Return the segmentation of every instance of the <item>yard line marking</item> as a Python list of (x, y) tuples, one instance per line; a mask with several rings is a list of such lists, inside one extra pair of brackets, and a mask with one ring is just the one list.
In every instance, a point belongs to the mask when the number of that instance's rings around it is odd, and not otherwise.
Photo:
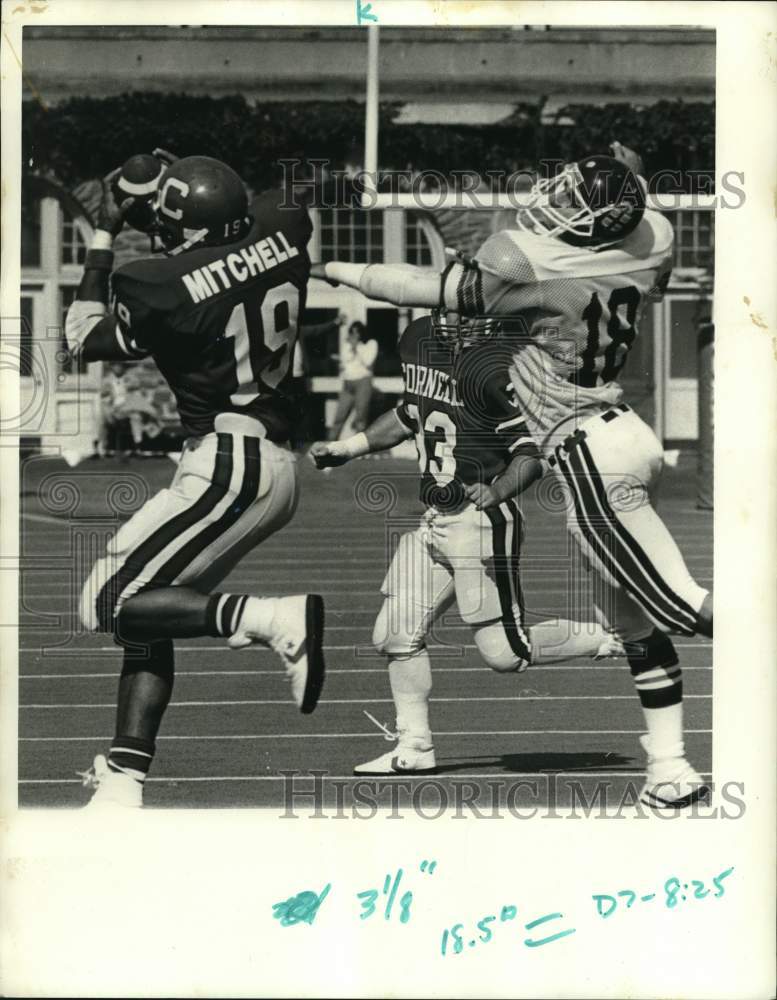
[[(362, 781), (366, 780), (377, 781), (414, 778), (418, 780), (455, 780), (459, 778), (465, 778), (510, 780), (511, 775), (526, 777), (568, 776), (578, 778), (626, 777), (643, 776), (645, 771), (635, 770), (607, 771), (558, 771), (550, 769), (546, 771), (523, 771), (509, 772), (499, 771), (474, 773), (457, 771), (455, 775), (443, 772), (432, 775), (394, 774), (372, 776), (348, 774), (338, 775), (327, 775), (320, 779), (324, 782), (338, 780)], [(288, 776), (278, 775), (234, 776), (148, 777), (144, 783), (199, 783), (232, 781), (236, 782), (286, 781)], [(40, 779), (19, 779), (19, 785), (50, 784), (60, 785), (64, 784), (83, 785), (82, 781), (76, 778), (60, 779), (38, 778)], [(310, 773), (301, 772), (294, 777), (318, 780)], [(701, 777), (712, 778), (712, 772), (701, 772)]]
[[(176, 678), (190, 677), (231, 676), (274, 676), (282, 680), (284, 676), (279, 670), (182, 670), (176, 669)], [(114, 672), (88, 673), (20, 674), (18, 679), (25, 680), (117, 679), (118, 673)], [(579, 666), (559, 665), (538, 665), (532, 668), (532, 673), (539, 671), (557, 672), (562, 670), (584, 672), (595, 670), (618, 672), (626, 676), (630, 676), (623, 665), (600, 665), (596, 664)], [(387, 667), (374, 668), (327, 668), (326, 675), (380, 674), (387, 675)], [(472, 667), (433, 667), (435, 674), (446, 673), (456, 674), (466, 672), (492, 674), (484, 664)], [(685, 666), (682, 671), (700, 671), (711, 672), (712, 667), (700, 666)]]
[[(584, 700), (600, 701), (605, 700), (634, 700), (636, 695), (632, 692), (624, 695), (512, 695), (448, 697), (430, 697), (430, 703), (517, 702), (538, 702), (565, 700), (579, 701)], [(253, 706), (275, 705), (293, 707), (293, 702), (286, 699), (239, 699), (237, 700), (208, 700), (174, 701), (170, 703), (169, 709), (184, 707)], [(48, 710), (53, 709), (68, 709), (91, 710), (115, 709), (115, 702), (109, 703), (39, 703), (19, 704), (20, 709)], [(318, 704), (324, 705), (394, 704), (392, 698), (365, 698), (347, 699), (320, 699)], [(712, 694), (686, 694), (683, 699), (712, 699)]]
[[(171, 740), (225, 741), (278, 739), (370, 739), (374, 741), (378, 737), (373, 732), (347, 733), (242, 734), (238, 735), (161, 735), (156, 737), (157, 741)], [(576, 730), (541, 730), (522, 730), (500, 731), (489, 730), (477, 731), (435, 731), (435, 738), (450, 737), (519, 736), (572, 735), (580, 736), (619, 735), (642, 735), (645, 729), (623, 730), (606, 730), (598, 729)], [(109, 741), (113, 739), (113, 735), (102, 735), (98, 736), (70, 736), (20, 737), (18, 742), (84, 742)], [(702, 734), (712, 734), (712, 729), (685, 729), (685, 735)]]
[[(376, 602), (381, 598), (379, 591), (380, 575), (365, 579), (344, 579), (338, 582), (355, 585), (351, 587), (341, 587), (333, 588), (323, 583), (318, 589), (322, 591), (325, 598), (334, 595), (364, 595), (364, 586), (374, 586), (375, 594), (368, 597)], [(20, 599), (26, 602), (38, 598), (50, 599), (55, 598), (74, 604), (80, 597), (79, 593), (65, 594), (60, 590), (56, 592), (38, 591), (22, 582)], [(523, 588), (532, 595), (566, 594), (567, 590), (562, 586), (551, 586), (535, 587), (526, 577), (522, 577)], [(262, 579), (265, 589), (289, 589), (299, 586), (299, 580), (273, 580), (263, 574)], [(233, 590), (250, 588), (256, 583), (228, 581), (227, 585)], [(713, 577), (696, 574), (694, 578), (698, 581), (711, 581)], [(583, 591), (580, 596), (586, 596)], [(309, 581), (311, 575), (307, 574)], [(318, 586), (317, 582), (312, 586)], [(25, 610), (37, 610), (33, 608)]]
[[(20, 589), (20, 600), (21, 610), (30, 614), (67, 614), (69, 618), (75, 615), (75, 607), (80, 600), (80, 595), (76, 593), (71, 594), (35, 592), (22, 585)], [(352, 603), (345, 607), (326, 607), (328, 612), (334, 614), (370, 614), (376, 617), (381, 598), (376, 582), (374, 595), (368, 595), (366, 605), (359, 607)], [(533, 587), (523, 578), (523, 587), (535, 604), (552, 595), (566, 594), (568, 590), (564, 586), (552, 587)], [(364, 587), (330, 589), (324, 585), (317, 588), (325, 599), (335, 595), (340, 596), (355, 595), (364, 596)], [(284, 585), (263, 578), (265, 591), (284, 588), (289, 589), (299, 586), (299, 581), (290, 581)], [(65, 603), (66, 609), (50, 611), (49, 607), (54, 600)], [(233, 590), (244, 589), (245, 585), (230, 582), (226, 584)], [(46, 607), (37, 607), (34, 602), (38, 597), (46, 601)], [(696, 575), (695, 580), (700, 581), (710, 580), (713, 578)], [(33, 628), (35, 623), (22, 627)]]
[[(226, 645), (203, 644), (201, 645), (175, 645), (176, 652), (195, 652), (200, 651), (207, 652), (218, 651), (234, 653), (239, 651), (230, 650)], [(85, 654), (96, 652), (119, 652), (118, 647), (111, 645), (107, 646), (62, 647), (63, 652), (68, 655), (75, 654)], [(362, 649), (371, 645), (365, 642), (361, 644), (357, 643), (333, 645), (325, 645), (323, 650), (353, 650), (357, 648)], [(674, 643), (675, 649), (686, 648), (712, 648), (712, 643), (708, 641), (698, 641), (700, 642)], [(454, 648), (459, 649), (476, 649), (477, 645), (469, 643), (451, 643), (449, 647), (443, 644), (430, 647), (434, 649)], [(35, 646), (31, 647), (19, 647), (20, 652), (40, 653), (44, 650), (56, 650), (56, 646), (44, 647)], [(268, 647), (256, 646), (250, 648), (252, 654), (261, 653), (273, 653)], [(528, 668), (532, 670), (545, 669), (543, 665)], [(376, 652), (373, 654), (376, 658), (384, 655)]]

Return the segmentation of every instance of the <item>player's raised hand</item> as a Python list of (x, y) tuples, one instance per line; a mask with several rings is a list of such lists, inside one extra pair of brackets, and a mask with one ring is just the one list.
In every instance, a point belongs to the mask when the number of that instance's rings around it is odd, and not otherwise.
[(308, 453), (308, 457), (317, 469), (321, 470), (326, 468), (339, 466), (344, 464), (349, 460), (349, 456), (341, 453), (338, 454), (336, 448), (333, 452), (333, 447), (337, 442), (318, 441), (313, 443)]
[(101, 181), (102, 189), (102, 197), (100, 206), (98, 210), (96, 228), (108, 232), (113, 236), (118, 235), (124, 224), (126, 214), (135, 202), (134, 198), (130, 197), (122, 201), (121, 205), (117, 205), (113, 192), (113, 184), (123, 169), (119, 167), (108, 173)]
[(481, 483), (464, 486), (464, 490), (467, 496), (473, 503), (478, 510), (484, 510), (492, 508), (498, 505), (501, 501), (495, 490), (491, 486)]
[(641, 156), (633, 150), (617, 141), (613, 141), (610, 145), (613, 157), (629, 168), (636, 176), (644, 176), (644, 166)]

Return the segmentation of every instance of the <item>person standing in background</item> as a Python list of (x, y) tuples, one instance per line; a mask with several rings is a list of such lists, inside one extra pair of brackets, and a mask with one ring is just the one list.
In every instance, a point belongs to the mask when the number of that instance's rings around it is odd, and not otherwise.
[[(123, 450), (126, 456), (131, 450), (122, 431), (128, 429), (132, 443), (132, 450), (138, 450), (143, 442), (144, 436), (155, 437), (160, 433), (161, 427), (157, 411), (149, 392), (142, 387), (139, 375), (124, 363), (115, 361), (110, 363), (103, 379), (101, 390), (102, 418), (99, 453), (104, 455), (109, 451), (112, 443), (115, 450)], [(120, 449), (120, 440), (123, 436), (126, 448)]]
[(378, 345), (376, 340), (368, 338), (367, 329), (364, 323), (355, 321), (350, 324), (340, 359), (340, 371), (343, 381), (332, 426), (329, 430), (328, 440), (337, 440), (348, 417), (354, 410), (353, 427), (354, 432), (362, 431), (367, 426), (372, 392), (372, 379), (374, 366), (378, 355)]

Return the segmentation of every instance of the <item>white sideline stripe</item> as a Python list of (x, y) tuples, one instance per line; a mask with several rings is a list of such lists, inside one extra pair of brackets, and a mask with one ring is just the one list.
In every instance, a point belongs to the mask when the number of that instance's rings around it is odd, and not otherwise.
[[(176, 652), (193, 651), (228, 651), (226, 644), (214, 645), (175, 645)], [(103, 652), (107, 651), (118, 652), (119, 647), (112, 645), (104, 646), (68, 647), (67, 653), (78, 653)], [(712, 643), (706, 640), (697, 642), (674, 643), (675, 648), (712, 648)], [(323, 650), (353, 650), (358, 643), (331, 645), (324, 645)], [(271, 653), (269, 647), (258, 646), (254, 647), (248, 647), (252, 653), (262, 652)], [(41, 647), (26, 647), (19, 647), (19, 652), (31, 652), (42, 653)], [(476, 649), (476, 644), (459, 644), (453, 643), (452, 646), (457, 649)], [(533, 670), (544, 669), (544, 665), (528, 668)], [(247, 650), (229, 650), (229, 652), (246, 652)], [(447, 648), (444, 646), (435, 646), (434, 648)], [(42, 647), (46, 649), (52, 649), (56, 647)], [(374, 653), (377, 658), (382, 654)], [(326, 626), (327, 630), (335, 626)], [(370, 645), (365, 641), (364, 646)]]
[[(217, 676), (274, 676), (279, 678), (283, 676), (279, 669), (273, 670), (176, 670), (176, 679), (184, 677)], [(56, 680), (117, 678), (117, 671), (97, 673), (19, 674), (19, 680)], [(529, 667), (531, 674), (540, 671), (576, 671), (581, 673), (593, 670), (624, 673), (624, 665), (602, 665), (596, 664), (580, 666), (569, 666), (548, 664)], [(327, 668), (326, 675), (379, 674), (388, 675), (387, 667), (375, 668)], [(491, 674), (485, 664), (473, 667), (435, 667), (433, 663), (434, 674), (449, 673), (454, 674), (466, 672)], [(691, 666), (683, 668), (683, 672), (694, 671), (711, 671), (713, 667)]]
[[(373, 560), (366, 556), (365, 559), (344, 557), (334, 553), (330, 544), (326, 550), (329, 554), (329, 558), (324, 556), (320, 559), (305, 560), (301, 559), (279, 558), (273, 553), (264, 553), (275, 565), (285, 565), (311, 567), (320, 567), (323, 572), (329, 571), (341, 564), (357, 564), (362, 562), (366, 565), (373, 565)], [(25, 572), (34, 571), (35, 567), (22, 567)], [(372, 547), (369, 551), (375, 551), (379, 548), (384, 551), (383, 545), (379, 547)], [(263, 564), (257, 563), (254, 568), (261, 569)], [(531, 553), (526, 554), (527, 561), (531, 559)], [(559, 558), (563, 558), (564, 552), (559, 552)], [(553, 536), (548, 536), (547, 541), (551, 541)], [(353, 547), (349, 546), (347, 550), (351, 551)]]
[[(31, 592), (23, 586), (20, 590), (20, 610), (29, 615), (46, 615), (73, 616), (80, 599), (79, 593), (67, 594), (60, 592), (52, 594)], [(373, 580), (374, 593), (369, 595), (361, 606), (349, 603), (348, 607), (332, 607), (327, 604), (326, 611), (331, 614), (348, 615), (366, 614), (377, 615), (382, 598), (379, 589), (379, 583)], [(533, 587), (523, 577), (521, 581), (525, 592), (529, 594), (534, 605), (540, 602), (553, 601), (569, 592), (565, 587)], [(334, 596), (347, 596), (364, 597), (365, 584), (351, 589), (330, 589), (324, 586), (313, 585), (310, 591), (319, 592), (327, 602)], [(264, 581), (265, 590), (282, 588), (290, 592), (296, 589), (293, 584), (277, 584), (273, 581)], [(247, 589), (244, 585), (228, 584), (233, 592)], [(713, 579), (697, 575), (695, 579), (697, 583), (703, 584)], [(33, 621), (21, 628), (34, 629), (35, 625)], [(45, 607), (36, 601), (40, 597)], [(288, 596), (282, 593), (273, 596)], [(583, 593), (582, 597), (589, 596)]]
[[(165, 740), (230, 741), (240, 740), (289, 739), (315, 740), (320, 739), (377, 739), (376, 735), (373, 731), (356, 733), (310, 733), (288, 734), (202, 735), (165, 735), (157, 736), (157, 741)], [(435, 739), (444, 737), (525, 736), (565, 735), (588, 736), (611, 735), (642, 735), (645, 729), (623, 730), (606, 730), (598, 729), (576, 730), (543, 730), (475, 731), (444, 731), (434, 732)], [(70, 736), (20, 737), (18, 742), (82, 742), (109, 741), (113, 739), (113, 735), (102, 735), (98, 736)], [(700, 734), (712, 734), (712, 729), (685, 729), (685, 735)]]
[[(542, 772), (503, 772), (499, 771), (483, 773), (458, 772), (454, 775), (443, 773), (428, 775), (415, 775), (417, 779), (441, 781), (463, 779), (493, 779), (509, 781), (513, 775), (517, 778), (559, 776), (580, 778), (625, 777), (642, 777), (645, 772), (640, 770), (606, 771), (576, 771), (570, 772), (549, 770)], [(264, 775), (260, 776), (162, 777), (147, 777), (144, 783), (174, 783), (241, 782), (286, 781), (286, 777), (282, 775)], [(414, 778), (413, 774), (356, 775), (352, 774), (323, 776), (323, 782), (348, 780), (355, 781), (381, 781), (387, 779), (403, 779)], [(59, 785), (67, 784), (83, 785), (79, 779), (20, 779), (18, 785), (52, 784)], [(294, 778), (315, 780), (311, 774), (300, 773)], [(703, 778), (712, 778), (712, 772), (699, 772)]]
[[(345, 557), (333, 552), (331, 545), (326, 549), (321, 551), (330, 553), (328, 557), (324, 555), (319, 559), (290, 559), (276, 557), (276, 553), (265, 553), (267, 559), (272, 561), (273, 565), (316, 567), (320, 569), (321, 575), (327, 574), (331, 575), (332, 569), (344, 564), (350, 569), (373, 567), (380, 553), (388, 553), (384, 546), (375, 546), (364, 550), (364, 557)], [(20, 570), (24, 573), (33, 573), (46, 567), (30, 565), (23, 565)], [(531, 562), (532, 556), (529, 551), (525, 556), (527, 563), (526, 576), (532, 573)], [(688, 563), (693, 563), (704, 558), (709, 564), (709, 556), (685, 557)], [(558, 575), (564, 570), (554, 566), (549, 572)], [(381, 572), (385, 572), (388, 567), (386, 558), (385, 562), (381, 563)], [(553, 539), (549, 537), (544, 540), (539, 540), (540, 544), (552, 543)], [(556, 554), (559, 561), (563, 559), (565, 554), (562, 550)], [(262, 563), (257, 563), (254, 568), (258, 570), (263, 568)], [(348, 546), (349, 551), (358, 550), (358, 546)], [(541, 573), (542, 569), (538, 567), (534, 572)], [(65, 571), (65, 567), (59, 566), (60, 571)], [(306, 545), (306, 549), (312, 548)], [(581, 579), (586, 578), (581, 575)]]
[[(517, 702), (575, 701), (588, 700), (596, 701), (609, 700), (634, 700), (635, 694), (631, 693), (622, 695), (545, 695), (510, 696), (430, 697), (430, 703)], [(294, 702), (284, 699), (253, 699), (249, 700), (204, 700), (171, 702), (169, 708), (183, 707), (248, 706), (274, 705), (292, 707)], [(20, 704), (19, 709), (115, 709), (115, 702), (109, 703), (40, 703)], [(355, 698), (353, 699), (320, 699), (318, 705), (334, 705), (393, 704), (393, 698)], [(712, 699), (712, 694), (684, 694), (684, 700), (693, 699)]]
[[(535, 503), (524, 504), (520, 507), (526, 516), (536, 520), (534, 535), (552, 535), (552, 526), (557, 518), (559, 523), (564, 523), (564, 512), (562, 508), (547, 510)], [(682, 505), (684, 501), (680, 501), (680, 506), (676, 508), (661, 504), (671, 519), (677, 521), (676, 528), (677, 533), (701, 535), (712, 531), (713, 517), (710, 511), (709, 521), (701, 522), (683, 519), (691, 510), (683, 510)], [(25, 510), (20, 511), (20, 517), (43, 518), (58, 525), (79, 525), (85, 523), (82, 518), (71, 518), (66, 514), (53, 514), (46, 510)], [(367, 540), (383, 537), (383, 522), (377, 521), (372, 525), (363, 523), (349, 526), (349, 533), (364, 536)], [(321, 528), (296, 526), (283, 528), (284, 535), (293, 539), (306, 535), (321, 539), (323, 534)], [(409, 510), (407, 524), (419, 523), (423, 515), (419, 507), (415, 511)], [(133, 512), (127, 512), (126, 518), (110, 518), (110, 523), (123, 524), (131, 517)], [(358, 507), (354, 505), (347, 508), (347, 514), (359, 515)], [(273, 543), (271, 535), (263, 545), (280, 546), (277, 540)], [(364, 515), (368, 518), (374, 518), (379, 511)], [(42, 501), (39, 506), (47, 507)]]

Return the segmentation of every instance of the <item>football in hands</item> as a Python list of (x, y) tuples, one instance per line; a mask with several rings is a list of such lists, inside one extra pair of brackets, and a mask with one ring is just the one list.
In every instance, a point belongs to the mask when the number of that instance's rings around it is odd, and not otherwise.
[(119, 207), (131, 197), (133, 201), (124, 214), (125, 221), (133, 228), (141, 232), (148, 232), (153, 226), (155, 219), (153, 208), (153, 202), (158, 190), (160, 179), (167, 166), (162, 160), (150, 154), (138, 154), (129, 158), (123, 165), (113, 182), (113, 198)]

